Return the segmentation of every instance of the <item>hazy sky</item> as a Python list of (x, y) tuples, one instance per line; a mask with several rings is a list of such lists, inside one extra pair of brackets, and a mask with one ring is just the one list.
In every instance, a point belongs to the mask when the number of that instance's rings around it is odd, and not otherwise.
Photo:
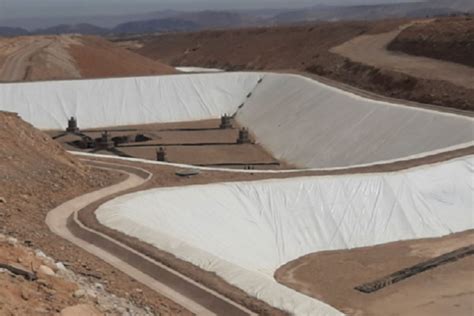
[(372, 3), (414, 2), (418, 0), (0, 0), (0, 21), (13, 18), (26, 17), (70, 16), (93, 15), (110, 15), (141, 13), (148, 11), (156, 11), (169, 9), (182, 10), (202, 10), (207, 9), (222, 10), (229, 9), (282, 8), (301, 7), (314, 5), (322, 3), (329, 4), (349, 4)]

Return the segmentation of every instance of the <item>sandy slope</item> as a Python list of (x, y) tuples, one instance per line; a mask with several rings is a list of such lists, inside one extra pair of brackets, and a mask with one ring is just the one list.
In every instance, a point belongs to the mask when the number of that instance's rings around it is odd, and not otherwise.
[(64, 35), (60, 36), (30, 36), (11, 38), (0, 38), (0, 81), (19, 81), (88, 78), (120, 76), (162, 74), (169, 74), (177, 72), (173, 68), (130, 52), (124, 49), (114, 46), (107, 41), (96, 37), (86, 36)]

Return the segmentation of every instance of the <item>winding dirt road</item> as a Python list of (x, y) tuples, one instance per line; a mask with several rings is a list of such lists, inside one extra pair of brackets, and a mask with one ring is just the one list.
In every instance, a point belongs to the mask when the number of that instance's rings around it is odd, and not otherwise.
[(474, 89), (474, 68), (460, 64), (428, 58), (415, 56), (387, 50), (387, 46), (391, 42), (406, 28), (413, 24), (408, 24), (390, 32), (372, 35), (365, 35), (359, 36), (329, 50), (353, 61), (376, 67), (404, 73), (416, 77), (425, 79), (446, 81), (459, 86), (470, 89)]
[(254, 313), (196, 282), (128, 247), (103, 234), (84, 226), (77, 218), (77, 213), (93, 203), (115, 194), (140, 186), (151, 179), (152, 175), (143, 169), (127, 167), (112, 163), (101, 163), (103, 169), (117, 171), (127, 174), (128, 178), (122, 182), (82, 196), (69, 201), (50, 211), (47, 216), (46, 223), (51, 231), (103, 260), (138, 281), (181, 305), (197, 315), (255, 315)]

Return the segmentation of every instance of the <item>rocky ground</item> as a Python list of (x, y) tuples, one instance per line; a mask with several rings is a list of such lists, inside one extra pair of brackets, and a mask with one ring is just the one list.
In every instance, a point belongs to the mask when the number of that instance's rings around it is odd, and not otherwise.
[[(79, 249), (50, 232), (44, 221), (47, 213), (55, 207), (75, 197), (122, 180), (121, 175), (91, 169), (67, 153), (47, 135), (35, 129), (13, 114), (0, 112), (0, 179), (0, 233), (18, 239), (21, 243), (25, 243), (36, 249), (40, 249), (56, 260), (68, 264), (70, 269), (92, 282), (101, 282), (108, 291), (136, 305), (144, 307), (148, 306), (153, 313), (165, 315), (184, 315), (189, 314), (184, 309), (168, 299), (141, 285), (126, 275), (86, 252)], [(16, 305), (15, 297), (11, 299), (8, 304)], [(19, 300), (18, 305), (31, 303)], [(0, 248), (0, 256), (5, 252)], [(20, 312), (14, 315), (25, 315)]]
[[(138, 308), (127, 300), (117, 297), (106, 290), (103, 281), (92, 282), (88, 279), (75, 273), (67, 268), (63, 262), (57, 262), (44, 254), (41, 250), (21, 244), (17, 239), (0, 234), (0, 263), (3, 267), (0, 272), (0, 315), (51, 315), (70, 316), (85, 315), (89, 316), (110, 315), (152, 315), (150, 310)], [(32, 277), (32, 279), (18, 274), (16, 270), (12, 271), (9, 267), (18, 269)]]
[(371, 35), (389, 32), (409, 22), (405, 20), (371, 21), (322, 23), (300, 26), (210, 31), (191, 33), (183, 33), (154, 36), (145, 36), (130, 43), (130, 49), (143, 55), (176, 66), (195, 66), (233, 70), (258, 70), (295, 71), (311, 73), (385, 96), (395, 98), (461, 109), (473, 109), (474, 89), (456, 85), (442, 80), (429, 79), (383, 67), (377, 67), (354, 61), (329, 50), (362, 35)]

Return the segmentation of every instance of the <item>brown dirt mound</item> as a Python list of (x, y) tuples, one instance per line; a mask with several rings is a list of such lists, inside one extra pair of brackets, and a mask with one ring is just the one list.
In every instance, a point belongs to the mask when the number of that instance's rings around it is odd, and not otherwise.
[(89, 36), (63, 35), (59, 36), (28, 36), (12, 38), (0, 38), (0, 81), (22, 81), (45, 80), (91, 78), (125, 76), (170, 74), (176, 73), (175, 69), (159, 62), (154, 61), (116, 46), (105, 40), (97, 37)]
[(389, 44), (388, 49), (402, 52), (413, 55), (429, 57), (463, 64), (474, 67), (474, 17), (458, 17), (454, 18), (448, 18), (438, 19), (430, 23), (422, 24), (416, 24), (406, 29), (393, 41)]
[(106, 40), (101, 38), (90, 36), (86, 36), (81, 38), (82, 45), (71, 45), (70, 52), (77, 64), (83, 78), (113, 77), (120, 76), (131, 76), (152, 75), (173, 74), (178, 72), (172, 67), (134, 53), (122, 48), (119, 48)]
[(313, 25), (303, 26), (259, 28), (210, 31), (191, 33), (182, 33), (143, 37), (139, 46), (135, 45), (135, 51), (145, 56), (155, 59), (159, 59), (171, 65), (214, 67), (230, 70), (241, 70), (303, 69), (308, 65), (320, 58), (326, 58), (329, 49), (362, 34), (389, 31), (404, 22), (395, 20), (381, 23), (355, 22), (321, 23)]

